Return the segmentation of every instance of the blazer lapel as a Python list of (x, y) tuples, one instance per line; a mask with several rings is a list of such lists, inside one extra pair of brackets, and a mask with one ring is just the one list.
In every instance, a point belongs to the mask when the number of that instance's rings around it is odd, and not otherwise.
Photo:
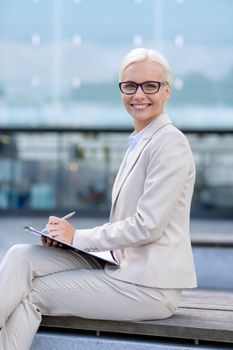
[(112, 196), (112, 207), (113, 207), (115, 203), (121, 189), (128, 176), (132, 169), (135, 165), (142, 151), (147, 144), (151, 139), (154, 134), (160, 129), (166, 125), (172, 123), (171, 121), (166, 114), (163, 114), (158, 117), (155, 120), (152, 124), (145, 132), (141, 139), (134, 150), (133, 151), (132, 157), (126, 163), (127, 156), (129, 152), (129, 148), (127, 151), (125, 155), (115, 180)]

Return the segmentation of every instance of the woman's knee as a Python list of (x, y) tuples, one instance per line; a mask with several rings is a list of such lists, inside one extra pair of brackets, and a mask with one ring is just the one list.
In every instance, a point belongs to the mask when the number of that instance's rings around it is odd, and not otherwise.
[(18, 263), (22, 261), (26, 261), (31, 259), (34, 256), (35, 252), (37, 246), (29, 244), (18, 244), (13, 246), (8, 250), (8, 251), (5, 257), (5, 258), (15, 262), (16, 263)]

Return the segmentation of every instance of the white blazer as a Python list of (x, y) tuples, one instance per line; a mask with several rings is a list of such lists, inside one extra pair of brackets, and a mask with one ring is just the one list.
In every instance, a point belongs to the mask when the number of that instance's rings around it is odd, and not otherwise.
[(111, 250), (120, 264), (119, 268), (106, 263), (105, 271), (113, 278), (145, 286), (163, 288), (191, 288), (196, 287), (196, 277), (190, 240), (189, 227), (190, 207), (195, 177), (195, 168), (192, 154), (187, 138), (172, 123), (166, 114), (162, 114), (148, 127), (134, 150), (128, 162), (123, 161), (114, 183), (112, 194), (112, 205), (109, 223), (92, 229), (77, 230), (74, 235), (73, 244), (78, 248), (88, 251), (102, 251)]

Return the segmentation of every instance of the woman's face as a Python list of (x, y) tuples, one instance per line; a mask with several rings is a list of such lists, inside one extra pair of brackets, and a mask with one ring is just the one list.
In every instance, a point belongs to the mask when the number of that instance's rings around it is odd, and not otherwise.
[[(139, 86), (137, 90), (134, 95), (128, 95), (121, 93), (122, 100), (127, 111), (133, 117), (135, 129), (137, 132), (144, 128), (147, 125), (154, 119), (162, 113), (163, 113), (164, 105), (170, 94), (170, 87), (167, 83), (167, 85), (162, 85), (157, 93), (151, 94), (145, 94)], [(165, 82), (164, 71), (161, 65), (155, 62), (149, 61), (143, 61), (141, 62), (136, 62), (129, 65), (123, 72), (122, 81), (131, 81), (138, 83), (142, 83), (146, 81), (154, 81)]]

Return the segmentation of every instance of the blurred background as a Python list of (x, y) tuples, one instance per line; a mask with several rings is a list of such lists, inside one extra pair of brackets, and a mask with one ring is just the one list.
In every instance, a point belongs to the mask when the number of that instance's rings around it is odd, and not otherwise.
[(172, 96), (167, 106), (167, 111), (175, 124), (185, 132), (190, 140), (195, 157), (198, 172), (192, 214), (198, 216), (231, 216), (233, 207), (233, 144), (232, 140), (233, 120), (233, 25), (231, 19), (233, 4), (230, 0), (47, 0), (0, 0), (0, 11), (0, 213), (20, 213), (67, 210), (77, 208), (84, 213), (97, 212), (105, 213), (109, 211), (111, 188), (117, 170), (127, 145), (126, 140), (132, 126), (131, 121), (121, 105), (118, 87), (118, 68), (123, 57), (132, 48), (142, 46), (158, 49), (167, 57), (174, 70), (174, 83)]
[[(0, 216), (3, 228), (9, 231), (18, 216), (44, 218), (50, 214), (64, 215), (69, 211), (78, 210), (79, 218), (98, 218), (101, 222), (108, 216), (110, 205), (112, 184), (123, 155), (127, 147), (127, 137), (132, 130), (131, 120), (122, 106), (118, 89), (118, 71), (122, 58), (130, 49), (143, 46), (160, 50), (168, 59), (174, 71), (173, 93), (166, 109), (172, 120), (188, 137), (194, 154), (197, 170), (197, 176), (191, 214), (191, 227), (194, 232), (211, 232), (233, 234), (233, 24), (232, 19), (233, 1), (229, 0), (17, 0), (1, 0), (0, 5)], [(97, 223), (89, 220), (84, 225)]]

